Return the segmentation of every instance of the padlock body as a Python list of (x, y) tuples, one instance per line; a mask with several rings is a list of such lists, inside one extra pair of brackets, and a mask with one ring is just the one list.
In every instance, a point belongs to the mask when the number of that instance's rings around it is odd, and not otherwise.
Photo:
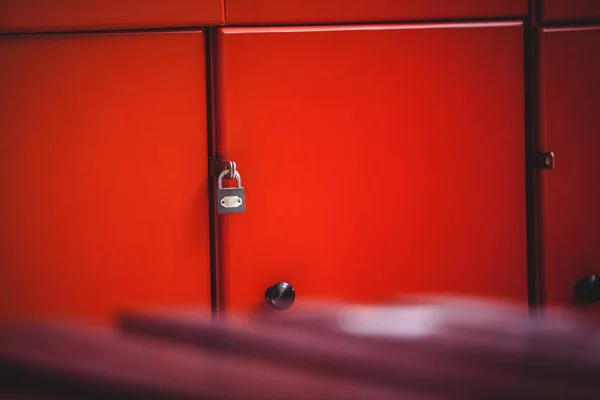
[(217, 189), (216, 193), (217, 211), (220, 214), (240, 213), (245, 211), (245, 207), (244, 188), (240, 187), (236, 188), (227, 188)]

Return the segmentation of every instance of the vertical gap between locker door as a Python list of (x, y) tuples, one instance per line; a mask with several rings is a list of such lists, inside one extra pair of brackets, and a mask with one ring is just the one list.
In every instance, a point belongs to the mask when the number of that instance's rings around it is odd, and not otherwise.
[(208, 198), (209, 202), (208, 213), (210, 245), (210, 292), (211, 314), (213, 318), (216, 317), (218, 306), (218, 283), (216, 229), (216, 222), (214, 198), (215, 194), (214, 182), (211, 175), (210, 166), (210, 157), (215, 157), (215, 140), (214, 136), (216, 133), (215, 123), (213, 81), (214, 76), (213, 59), (212, 51), (213, 47), (212, 39), (213, 35), (213, 28), (205, 28), (205, 71), (206, 86), (207, 126), (208, 156), (207, 160), (208, 166)]
[(537, 77), (538, 63), (536, 27), (538, 19), (538, 11), (535, 0), (528, 0), (529, 14), (524, 23), (524, 74), (525, 114), (525, 146), (526, 168), (525, 175), (527, 250), (527, 276), (528, 302), (531, 316), (536, 316), (540, 310), (539, 308), (542, 304), (542, 270), (540, 265), (538, 235), (538, 205), (539, 197), (537, 185), (537, 172), (534, 164), (535, 154), (537, 150)]

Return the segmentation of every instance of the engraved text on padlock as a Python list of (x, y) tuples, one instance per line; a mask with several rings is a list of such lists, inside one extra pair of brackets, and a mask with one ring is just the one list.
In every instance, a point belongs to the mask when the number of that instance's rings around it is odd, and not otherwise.
[(226, 208), (231, 208), (238, 207), (242, 204), (242, 200), (240, 197), (236, 196), (225, 196), (220, 202), (221, 205)]

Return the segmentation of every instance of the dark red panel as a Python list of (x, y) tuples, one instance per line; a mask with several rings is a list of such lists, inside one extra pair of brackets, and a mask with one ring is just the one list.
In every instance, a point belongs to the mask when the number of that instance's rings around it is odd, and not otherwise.
[(37, 31), (82, 30), (128, 28), (186, 26), (209, 25), (221, 25), (224, 19), (223, 10), (223, 0), (0, 0), (0, 31)]
[(597, 108), (600, 101), (600, 27), (572, 29), (543, 29), (540, 35), (540, 137), (542, 150), (556, 152), (556, 169), (541, 172), (542, 263), (545, 280), (545, 294), (549, 304), (573, 305), (573, 288), (576, 281), (591, 274), (600, 274), (600, 164), (597, 159), (600, 149), (600, 115)]
[(364, 302), (380, 301), (402, 292), (445, 292), (504, 297), (526, 302), (526, 261), (524, 167), (523, 56), (521, 23), (491, 23), (295, 28), (224, 28), (217, 34), (220, 81), (216, 89), (218, 97), (218, 150), (221, 156), (236, 160), (246, 188), (247, 212), (220, 218), (220, 261), (224, 275), (225, 301), (234, 309), (250, 309), (264, 302), (265, 289), (277, 281), (287, 281), (296, 288), (297, 302), (313, 297)]
[(5, 56), (0, 64), (0, 218), (2, 225), (0, 236), (0, 318), (14, 318), (65, 316), (107, 322), (120, 307), (193, 304), (209, 307), (209, 246), (207, 190), (207, 154), (204, 37), (201, 31), (180, 33), (9, 36), (0, 38), (0, 53)]
[(600, 0), (541, 0), (542, 21), (547, 22), (571, 21), (582, 20), (600, 20)]
[(361, 22), (390, 21), (436, 19), (523, 16), (527, 14), (527, 0), (507, 0), (501, 1), (487, 0), (483, 1), (459, 0), (327, 0), (226, 0), (226, 24), (302, 23), (351, 22)]

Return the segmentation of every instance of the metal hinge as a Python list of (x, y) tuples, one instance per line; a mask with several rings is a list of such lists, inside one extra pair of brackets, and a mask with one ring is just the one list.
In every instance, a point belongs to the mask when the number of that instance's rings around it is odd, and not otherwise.
[(534, 167), (537, 169), (554, 169), (555, 165), (555, 157), (553, 152), (540, 152), (535, 154), (534, 161)]

